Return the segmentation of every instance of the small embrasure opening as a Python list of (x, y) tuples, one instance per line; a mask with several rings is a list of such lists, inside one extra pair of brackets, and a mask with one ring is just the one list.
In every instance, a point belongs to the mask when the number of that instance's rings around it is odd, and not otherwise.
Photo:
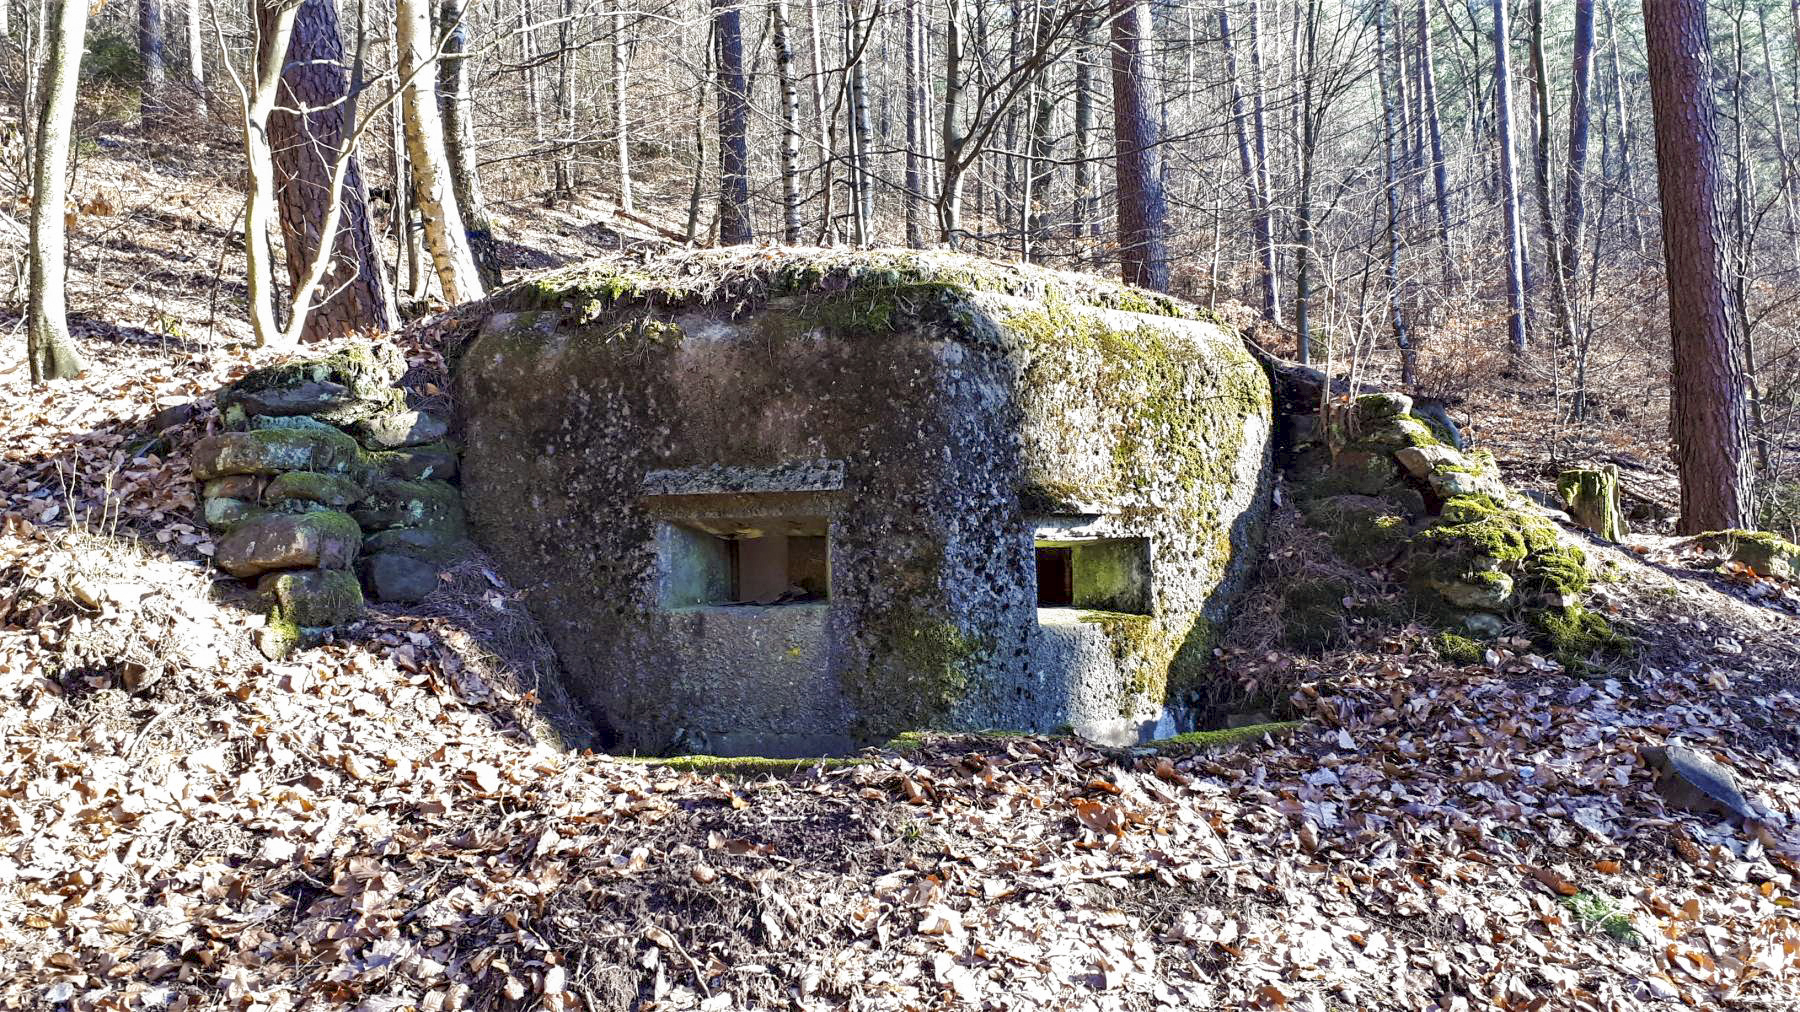
[(663, 523), (660, 540), (664, 559), (663, 605), (671, 608), (716, 605), (784, 605), (827, 601), (830, 593), (829, 539), (823, 518), (758, 518), (755, 524), (719, 529), (717, 524), (672, 522)]
[(1148, 615), (1151, 611), (1149, 539), (1145, 538), (1118, 538), (1071, 541), (1039, 538), (1035, 543), (1038, 608), (1076, 608)]

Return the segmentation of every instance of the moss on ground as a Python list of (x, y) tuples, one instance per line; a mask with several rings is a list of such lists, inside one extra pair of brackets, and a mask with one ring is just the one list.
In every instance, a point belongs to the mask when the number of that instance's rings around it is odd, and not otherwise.
[(1281, 609), (1283, 642), (1293, 648), (1310, 652), (1328, 648), (1341, 640), (1347, 611), (1343, 601), (1352, 594), (1352, 587), (1346, 580), (1333, 576), (1307, 576), (1293, 579), (1283, 592)]
[(1306, 721), (1283, 721), (1250, 725), (1234, 728), (1194, 731), (1150, 742), (1145, 746), (1163, 751), (1198, 751), (1230, 747), (1259, 740), (1265, 735), (1276, 737), (1287, 737), (1306, 725)]
[(1458, 664), (1480, 664), (1485, 658), (1485, 650), (1477, 640), (1449, 630), (1443, 630), (1433, 636), (1432, 643), (1441, 657), (1448, 661)]
[(862, 764), (867, 760), (848, 757), (802, 757), (798, 758), (724, 757), (697, 754), (670, 757), (608, 756), (611, 761), (698, 774), (750, 777), (786, 777), (812, 769), (831, 769)]
[(1592, 659), (1598, 656), (1627, 654), (1635, 647), (1631, 639), (1615, 630), (1607, 620), (1576, 604), (1560, 607), (1552, 607), (1527, 612), (1525, 618), (1539, 633), (1555, 659), (1569, 671), (1578, 672), (1590, 669)]

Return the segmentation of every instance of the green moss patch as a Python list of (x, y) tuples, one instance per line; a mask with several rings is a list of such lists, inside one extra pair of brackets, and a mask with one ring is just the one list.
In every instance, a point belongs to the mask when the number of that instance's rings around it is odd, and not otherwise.
[(1800, 547), (1773, 533), (1735, 529), (1705, 533), (1696, 537), (1696, 542), (1710, 549), (1725, 552), (1731, 560), (1742, 564), (1760, 575), (1793, 580), (1800, 571)]
[(1481, 644), (1474, 639), (1448, 630), (1438, 632), (1432, 638), (1433, 645), (1441, 657), (1452, 663), (1463, 665), (1483, 663), (1485, 656), (1485, 651)]
[(1145, 746), (1162, 751), (1189, 752), (1228, 748), (1261, 740), (1266, 735), (1276, 738), (1287, 738), (1306, 725), (1306, 721), (1286, 721), (1248, 725), (1244, 727), (1194, 731), (1150, 742)]

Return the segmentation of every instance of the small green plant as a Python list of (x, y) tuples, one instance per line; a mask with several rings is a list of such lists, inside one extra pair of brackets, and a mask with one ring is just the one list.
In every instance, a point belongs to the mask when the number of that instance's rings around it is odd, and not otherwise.
[(1629, 917), (1606, 895), (1583, 890), (1573, 895), (1564, 897), (1559, 901), (1581, 925), (1602, 930), (1616, 941), (1630, 945), (1641, 945), (1645, 939), (1633, 928)]

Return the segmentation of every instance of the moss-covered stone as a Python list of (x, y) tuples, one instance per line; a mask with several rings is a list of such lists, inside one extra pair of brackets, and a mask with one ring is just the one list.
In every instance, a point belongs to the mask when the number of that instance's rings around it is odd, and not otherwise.
[(269, 481), (262, 494), (264, 503), (274, 503), (286, 500), (293, 500), (316, 503), (336, 508), (346, 507), (363, 498), (366, 492), (362, 485), (348, 475), (306, 471), (294, 471), (278, 475)]
[(1706, 547), (1726, 553), (1731, 560), (1743, 564), (1760, 575), (1790, 580), (1800, 573), (1800, 547), (1773, 533), (1738, 529), (1704, 533), (1695, 539)]
[(301, 515), (277, 514), (253, 517), (236, 525), (216, 545), (215, 562), (227, 572), (240, 578), (254, 576), (270, 570), (307, 568), (346, 569), (352, 564), (361, 546), (362, 532), (354, 519), (341, 512), (321, 511)]
[(1303, 509), (1308, 525), (1328, 535), (1337, 554), (1346, 561), (1359, 566), (1372, 566), (1384, 564), (1396, 558), (1405, 547), (1411, 532), (1409, 519), (1396, 511), (1391, 501), (1368, 496), (1340, 495), (1308, 502)]
[(1608, 621), (1578, 604), (1565, 607), (1540, 609), (1526, 613), (1527, 620), (1540, 633), (1555, 659), (1571, 672), (1589, 669), (1594, 658), (1627, 653), (1633, 648), (1630, 638), (1618, 632)]
[(1321, 650), (1342, 642), (1348, 610), (1345, 601), (1354, 591), (1348, 582), (1335, 576), (1319, 575), (1305, 575), (1289, 581), (1282, 594), (1281, 618), (1283, 642), (1293, 648), (1306, 651)]
[(1574, 603), (1588, 582), (1585, 554), (1579, 548), (1562, 543), (1554, 527), (1540, 517), (1484, 496), (1460, 496), (1445, 502), (1437, 524), (1416, 536), (1409, 545), (1407, 568), (1413, 586), (1427, 589), (1457, 608), (1497, 611), (1544, 602), (1560, 607)]
[(220, 433), (203, 438), (195, 446), (189, 459), (196, 478), (202, 481), (233, 474), (274, 475), (290, 471), (306, 471), (340, 474), (358, 473), (364, 465), (364, 452), (353, 438), (334, 429), (293, 429), (282, 428)]
[(1608, 464), (1599, 468), (1580, 468), (1563, 470), (1557, 481), (1557, 493), (1573, 519), (1601, 539), (1617, 543), (1629, 532), (1619, 501), (1619, 471), (1617, 465)]
[(347, 624), (361, 617), (364, 607), (362, 588), (354, 574), (343, 570), (315, 570), (286, 571), (266, 574), (258, 581), (257, 589), (286, 620), (298, 626), (323, 627)]
[(264, 511), (255, 503), (235, 498), (220, 496), (207, 496), (202, 499), (201, 508), (202, 520), (209, 529), (218, 530), (227, 530), (241, 522), (262, 515)]
[(455, 447), (446, 441), (388, 451), (377, 451), (369, 454), (369, 460), (374, 472), (388, 477), (406, 480), (448, 480), (456, 476), (458, 465), (458, 453)]
[(402, 396), (395, 386), (405, 369), (404, 358), (395, 346), (381, 342), (359, 342), (324, 358), (289, 362), (254, 370), (227, 388), (218, 401), (229, 423), (241, 424), (250, 416), (309, 416), (340, 425), (404, 406)]
[(379, 477), (370, 483), (367, 493), (350, 512), (366, 530), (375, 531), (404, 527), (434, 529), (459, 538), (464, 530), (464, 516), (460, 494), (455, 486), (443, 481), (430, 480), (414, 481)]
[(1306, 721), (1282, 721), (1247, 725), (1241, 727), (1194, 731), (1150, 742), (1147, 746), (1158, 751), (1184, 754), (1226, 749), (1259, 742), (1266, 736), (1277, 740), (1287, 738), (1306, 726)]
[(392, 552), (443, 565), (465, 553), (470, 545), (456, 533), (435, 527), (419, 528), (400, 527), (368, 533), (364, 540), (364, 554)]

